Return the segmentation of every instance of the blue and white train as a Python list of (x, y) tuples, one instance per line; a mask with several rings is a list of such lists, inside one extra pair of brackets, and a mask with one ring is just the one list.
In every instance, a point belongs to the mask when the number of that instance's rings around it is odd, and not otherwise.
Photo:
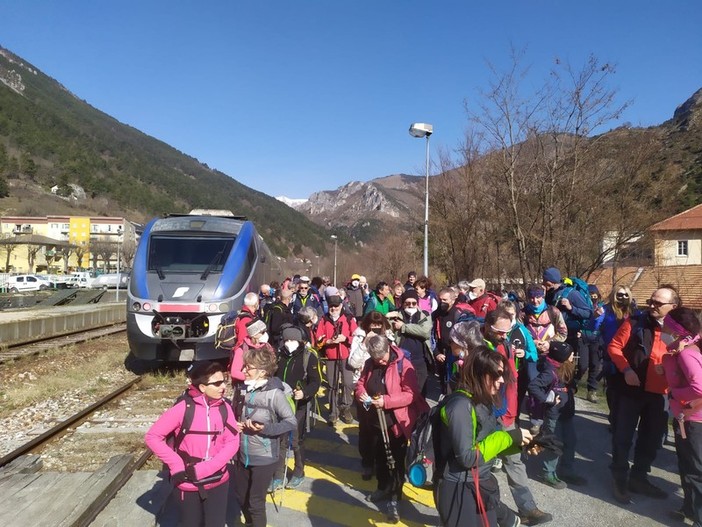
[(252, 222), (225, 211), (196, 210), (187, 215), (173, 215), (153, 220), (147, 224), (136, 251), (129, 288), (127, 307), (127, 326), (130, 357), (155, 366), (161, 363), (170, 362), (228, 358), (215, 349), (214, 342), (217, 327), (223, 314), (240, 308), (246, 293), (258, 290), (259, 285), (280, 279), (281, 270), (276, 259), (258, 234)]

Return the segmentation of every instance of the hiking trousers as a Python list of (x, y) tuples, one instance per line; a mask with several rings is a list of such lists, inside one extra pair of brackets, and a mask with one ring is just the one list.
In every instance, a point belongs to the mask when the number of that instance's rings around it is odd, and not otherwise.
[(680, 436), (680, 422), (674, 418), (673, 425), (675, 436), (675, 443), (682, 488), (684, 495), (683, 510), (693, 518), (695, 522), (702, 524), (702, 422), (684, 421), (686, 440)]

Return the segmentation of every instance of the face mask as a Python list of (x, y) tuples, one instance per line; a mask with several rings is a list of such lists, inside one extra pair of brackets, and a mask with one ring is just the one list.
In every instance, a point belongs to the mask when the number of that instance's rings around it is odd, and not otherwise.
[(334, 313), (330, 313), (330, 317), (333, 321), (337, 321), (340, 317), (340, 312), (335, 314)]
[(354, 288), (355, 288), (359, 287), (359, 281), (357, 280), (353, 280), (351, 283)]
[(517, 318), (512, 318), (511, 321), (511, 328), (514, 328), (515, 327), (517, 322), (516, 319)]
[(283, 344), (290, 354), (291, 354), (299, 348), (299, 342), (297, 341), (287, 341)]
[(445, 312), (449, 310), (450, 308), (449, 304), (445, 302), (440, 302), (439, 307), (440, 310)]
[(252, 391), (265, 385), (267, 381), (267, 379), (253, 379), (249, 380), (245, 380), (244, 382), (247, 391)]
[(260, 343), (268, 343), (269, 339), (269, 337), (268, 333), (263, 333), (259, 340)]
[(407, 307), (409, 308), (404, 308), (405, 313), (411, 317), (412, 316), (417, 313), (418, 309), (419, 308), (413, 307)]
[(470, 300), (474, 300), (479, 297), (478, 296), (477, 294), (471, 291), (468, 293), (468, 297)]

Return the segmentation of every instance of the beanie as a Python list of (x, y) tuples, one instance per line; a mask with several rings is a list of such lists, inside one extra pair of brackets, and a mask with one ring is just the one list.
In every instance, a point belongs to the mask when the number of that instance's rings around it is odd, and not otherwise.
[(288, 341), (304, 341), (305, 339), (301, 329), (295, 326), (286, 325), (282, 332), (281, 339), (283, 342)]
[(548, 267), (543, 273), (543, 280), (554, 283), (560, 283), (562, 278), (559, 270), (555, 267)]
[(265, 323), (262, 320), (258, 319), (245, 326), (247, 327), (247, 332), (249, 337), (252, 337), (261, 333), (265, 332), (267, 328)]
[(557, 362), (562, 363), (568, 360), (573, 352), (572, 348), (567, 342), (550, 341), (549, 348), (548, 357)]
[(408, 290), (404, 292), (401, 296), (401, 303), (403, 303), (408, 299), (413, 299), (418, 302), (419, 298), (417, 292), (413, 289), (408, 289)]

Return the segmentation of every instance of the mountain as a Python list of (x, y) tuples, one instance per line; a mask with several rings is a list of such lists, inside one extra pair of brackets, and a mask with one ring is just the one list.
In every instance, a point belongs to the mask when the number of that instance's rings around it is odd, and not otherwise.
[[(168, 212), (186, 212), (195, 208), (224, 209), (249, 218), (255, 222), (259, 231), (275, 253), (282, 255), (324, 252), (330, 234), (303, 215), (270, 196), (255, 190), (156, 139), (120, 122), (83, 101), (25, 60), (0, 47), (0, 215), (39, 215), (62, 214), (85, 215), (119, 215), (140, 223)], [(72, 191), (77, 186), (85, 190), (85, 198), (77, 198)], [(58, 186), (57, 196), (49, 190)]]
[(292, 208), (297, 209), (303, 204), (308, 201), (307, 198), (289, 198), (285, 196), (278, 196), (274, 198)]
[(328, 228), (342, 231), (352, 238), (362, 243), (367, 243), (374, 240), (376, 236), (390, 228), (407, 232), (415, 231), (423, 219), (424, 196), (425, 177), (397, 174), (371, 180), (367, 182), (353, 181), (342, 186), (335, 190), (326, 190), (313, 193), (307, 201), (296, 208), (305, 213), (314, 221)]

